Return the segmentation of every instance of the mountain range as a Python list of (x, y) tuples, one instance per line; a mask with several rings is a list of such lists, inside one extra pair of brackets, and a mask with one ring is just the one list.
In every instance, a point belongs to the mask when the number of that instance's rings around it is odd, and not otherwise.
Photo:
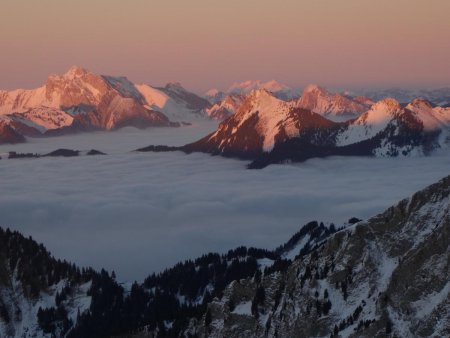
[(280, 101), (288, 102), (290, 106), (306, 109), (324, 116), (335, 121), (344, 121), (358, 116), (369, 109), (374, 102), (368, 98), (360, 96), (356, 97), (347, 96), (337, 93), (332, 93), (322, 87), (313, 84), (306, 86), (301, 95), (292, 96), (280, 95), (279, 87), (285, 88), (281, 86), (270, 86), (265, 83), (255, 82), (251, 82), (253, 90), (248, 91), (246, 87), (239, 91), (237, 89), (231, 90), (218, 101), (206, 110), (209, 116), (219, 119), (223, 119), (229, 117), (237, 112), (246, 97), (250, 95), (254, 91), (263, 90), (268, 92)]
[[(417, 98), (421, 98), (431, 102), (436, 105), (442, 106), (446, 106), (450, 105), (450, 87), (443, 87), (439, 88), (417, 89), (399, 88), (377, 89), (363, 89), (351, 90), (343, 89), (338, 91), (341, 95), (349, 97), (355, 97), (362, 96), (374, 101), (378, 101), (387, 98), (393, 98), (402, 103), (407, 103)], [(303, 91), (299, 88), (291, 87), (273, 80), (265, 82), (257, 80), (248, 80), (240, 83), (237, 82), (233, 84), (226, 90), (211, 89), (203, 95), (211, 102), (215, 103), (222, 100), (226, 95), (243, 94), (247, 94), (253, 90), (258, 89), (265, 89), (271, 92), (277, 97), (284, 100), (298, 99)], [(303, 90), (304, 91), (311, 85), (306, 85)]]
[(19, 136), (35, 136), (55, 135), (81, 131), (102, 130), (112, 130), (127, 126), (133, 126), (139, 128), (163, 126), (178, 126), (180, 122), (191, 121), (203, 116), (203, 110), (209, 106), (209, 102), (202, 98), (185, 90), (179, 83), (171, 83), (162, 88), (154, 87), (145, 84), (135, 85), (126, 78), (98, 75), (79, 67), (73, 67), (62, 75), (50, 75), (43, 86), (30, 90), (0, 91), (0, 118), (5, 132), (1, 134), (0, 139), (3, 143), (9, 143), (19, 142), (24, 139)]
[(354, 117), (368, 109), (372, 103), (369, 99), (348, 97), (340, 94), (332, 94), (322, 87), (311, 85), (306, 88), (301, 97), (297, 98), (298, 92), (275, 81), (264, 82), (258, 81), (249, 81), (232, 85), (227, 92), (219, 95), (221, 99), (213, 103), (185, 89), (178, 83), (170, 83), (163, 87), (152, 86), (145, 84), (134, 84), (125, 77), (118, 77), (95, 74), (83, 68), (74, 66), (62, 75), (50, 75), (44, 85), (35, 89), (26, 90), (0, 91), (0, 143), (13, 143), (24, 142), (26, 137), (36, 137), (60, 135), (69, 133), (102, 130), (113, 130), (127, 126), (140, 128), (166, 126), (178, 126), (202, 119), (224, 120), (235, 113), (252, 90), (265, 89), (279, 99), (338, 120)]
[[(365, 156), (408, 156), (427, 155), (448, 145), (449, 138), (450, 108), (436, 106), (428, 100), (415, 99), (406, 104), (391, 98), (384, 98), (376, 102), (366, 96), (354, 96), (331, 92), (318, 85), (307, 85), (299, 97), (298, 92), (275, 81), (249, 81), (234, 84), (225, 92), (210, 90), (205, 98), (188, 91), (178, 83), (170, 83), (163, 87), (132, 83), (125, 77), (98, 75), (79, 67), (72, 67), (65, 74), (49, 76), (45, 84), (39, 88), (28, 90), (0, 91), (0, 143), (16, 143), (25, 142), (27, 137), (39, 137), (100, 130), (115, 130), (129, 125), (138, 128), (155, 127), (175, 127), (205, 119), (214, 119), (222, 121), (215, 132), (195, 142), (178, 148), (148, 147), (140, 150), (181, 150), (187, 152), (202, 152), (251, 160), (250, 168), (262, 168), (269, 164), (305, 160), (309, 158), (336, 155)], [(440, 90), (435, 97), (445, 94), (445, 90)]]
[(13, 337), (131, 337), (317, 337), (442, 337), (450, 335), (450, 273), (448, 261), (450, 246), (450, 175), (366, 221), (352, 217), (346, 224), (338, 225), (313, 221), (305, 225), (284, 244), (273, 250), (239, 247), (224, 254), (210, 253), (193, 260), (181, 262), (163, 272), (150, 274), (143, 282), (118, 283), (114, 272), (98, 271), (53, 258), (43, 245), (16, 232), (0, 228), (0, 337)]
[(254, 90), (259, 89), (263, 89), (267, 90), (271, 92), (277, 97), (284, 100), (291, 100), (300, 96), (301, 91), (298, 89), (289, 87), (275, 80), (272, 80), (265, 82), (258, 80), (248, 80), (243, 82), (236, 82), (231, 85), (228, 89), (223, 91), (216, 89), (210, 89), (205, 93), (205, 97), (212, 103), (216, 103), (223, 100), (227, 96), (240, 95), (244, 95), (249, 93)]
[[(220, 123), (216, 131), (193, 143), (177, 148), (170, 148), (166, 150), (181, 150), (187, 152), (200, 152), (252, 160), (249, 168), (261, 168), (273, 163), (296, 162), (315, 157), (322, 157), (335, 155), (392, 157), (393, 156), (419, 156), (428, 155), (437, 149), (447, 147), (450, 139), (450, 108), (438, 107), (423, 99), (416, 99), (405, 106), (390, 98), (381, 100), (375, 103), (368, 101), (342, 98), (338, 95), (331, 95), (334, 103), (345, 102), (349, 104), (342, 105), (324, 106), (319, 99), (331, 97), (318, 86), (309, 86), (299, 100), (285, 101), (279, 99), (265, 89), (254, 90), (245, 97), (235, 114)], [(341, 107), (359, 107), (368, 110), (342, 122), (336, 122), (338, 117), (349, 113)], [(145, 151), (164, 150), (164, 148), (147, 147), (140, 150)], [(363, 108), (364, 104), (370, 104), (370, 108)], [(316, 110), (316, 105), (322, 109)]]
[(446, 106), (450, 105), (450, 87), (441, 87), (443, 88), (425, 89), (413, 89), (395, 88), (375, 90), (362, 90), (350, 91), (348, 95), (360, 95), (368, 97), (376, 101), (380, 100), (387, 97), (395, 98), (397, 100), (402, 103), (407, 103), (417, 98), (421, 98), (431, 102), (436, 105), (442, 106)]

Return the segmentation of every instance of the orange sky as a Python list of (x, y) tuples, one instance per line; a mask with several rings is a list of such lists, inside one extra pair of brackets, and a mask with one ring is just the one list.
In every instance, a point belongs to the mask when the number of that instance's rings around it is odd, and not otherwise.
[(49, 73), (60, 73), (75, 64), (103, 74), (126, 75), (133, 81), (161, 85), (168, 81), (179, 81), (186, 87), (201, 92), (212, 87), (225, 88), (233, 82), (254, 79), (268, 80), (274, 78), (289, 85), (302, 86), (311, 82), (333, 87), (370, 87), (397, 86), (420, 87), (450, 85), (450, 0), (279, 0), (128, 0), (38, 0), (0, 0), (0, 88), (32, 87), (44, 82)]

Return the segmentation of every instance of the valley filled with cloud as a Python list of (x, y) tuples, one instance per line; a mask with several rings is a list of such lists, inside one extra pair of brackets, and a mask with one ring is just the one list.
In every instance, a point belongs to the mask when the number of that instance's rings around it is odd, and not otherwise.
[(285, 241), (305, 223), (315, 219), (339, 224), (354, 216), (364, 218), (372, 216), (401, 199), (448, 174), (450, 158), (445, 152), (430, 157), (412, 158), (366, 158), (336, 157), (312, 160), (294, 165), (273, 165), (261, 170), (246, 170), (247, 162), (197, 153), (187, 155), (181, 152), (165, 153), (134, 153), (133, 149), (152, 144), (180, 145), (197, 139), (215, 128), (216, 122), (199, 122), (187, 127), (138, 130), (133, 128), (125, 128), (117, 132), (103, 132), (50, 138), (32, 139), (26, 144), (0, 146), (0, 154), (10, 151), (42, 153), (64, 147), (81, 150), (97, 149), (106, 152), (107, 156), (83, 156), (71, 158), (5, 159), (0, 160), (0, 219), (2, 224), (32, 237), (46, 246), (54, 255), (76, 263), (115, 271), (120, 280), (141, 280), (152, 271), (160, 271), (181, 260), (193, 258), (210, 251), (223, 252), (240, 245), (274, 248)]

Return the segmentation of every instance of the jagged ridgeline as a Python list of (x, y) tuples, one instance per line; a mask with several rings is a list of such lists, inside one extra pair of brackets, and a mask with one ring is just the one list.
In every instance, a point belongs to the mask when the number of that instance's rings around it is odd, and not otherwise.
[(0, 267), (1, 271), (0, 288), (0, 336), (17, 337), (39, 335), (77, 337), (108, 337), (143, 332), (153, 332), (161, 336), (179, 336), (187, 327), (191, 318), (201, 319), (213, 298), (223, 296), (223, 291), (232, 281), (273, 273), (284, 269), (292, 263), (289, 258), (299, 254), (304, 254), (315, 247), (336, 230), (333, 224), (327, 226), (322, 223), (310, 222), (305, 226), (284, 245), (272, 251), (263, 249), (239, 247), (224, 254), (210, 253), (194, 260), (188, 260), (162, 272), (148, 276), (142, 284), (134, 283), (131, 287), (125, 288), (116, 281), (114, 273), (110, 274), (104, 270), (97, 272), (92, 269), (81, 269), (72, 264), (53, 258), (43, 245), (14, 231), (0, 229)]
[(211, 253), (194, 260), (188, 260), (160, 273), (148, 276), (144, 282), (125, 287), (117, 282), (113, 273), (83, 269), (52, 258), (45, 248), (15, 232), (0, 230), (0, 336), (7, 337), (57, 336), (74, 337), (305, 337), (315, 336), (329, 337), (442, 336), (450, 335), (450, 273), (449, 256), (450, 234), (449, 214), (450, 176), (364, 222), (353, 218), (343, 227), (315, 222), (308, 223), (285, 244), (273, 250), (240, 247), (223, 255)]
[[(245, 96), (236, 111), (221, 123), (215, 131), (195, 142), (178, 147), (152, 145), (137, 150), (155, 152), (180, 150), (186, 153), (199, 152), (253, 161), (247, 167), (251, 169), (261, 169), (271, 164), (291, 162), (302, 162), (312, 158), (320, 158), (333, 156), (395, 157), (429, 156), (439, 149), (446, 149), (450, 143), (450, 109), (436, 106), (429, 102), (421, 99), (414, 100), (405, 106), (393, 99), (388, 98), (369, 105), (359, 103), (340, 96), (333, 96), (332, 101), (339, 105), (317, 104), (317, 100), (323, 94), (323, 89), (316, 87), (309, 87), (298, 101), (283, 101), (264, 89), (256, 90)], [(333, 105), (336, 109), (335, 114), (325, 113)], [(359, 112), (355, 115), (348, 115), (348, 109)], [(337, 103), (348, 102), (342, 106)]]
[[(211, 253), (192, 261), (185, 261), (159, 274), (150, 275), (142, 284), (134, 283), (130, 290), (125, 290), (104, 270), (98, 273), (90, 269), (80, 269), (66, 262), (57, 261), (40, 245), (16, 232), (1, 230), (2, 255), (2, 288), (13, 293), (19, 293), (23, 299), (18, 303), (2, 297), (2, 323), (11, 336), (17, 336), (21, 329), (59, 335), (91, 337), (107, 336), (141, 330), (154, 331), (161, 335), (178, 336), (187, 325), (189, 318), (201, 318), (205, 311), (207, 303), (215, 297), (221, 297), (225, 287), (235, 280), (279, 271), (287, 267), (291, 261), (286, 257), (295, 253), (300, 254), (300, 249), (296, 247), (300, 240), (304, 241), (302, 254), (315, 247), (321, 241), (335, 231), (334, 225), (327, 226), (312, 221), (301, 229), (289, 242), (273, 251), (253, 248), (240, 247), (222, 255)], [(32, 304), (31, 323), (21, 323), (22, 316), (14, 317), (10, 314), (22, 311), (23, 304)], [(74, 299), (82, 297), (89, 303), (82, 306), (74, 306)]]
[(318, 248), (303, 256), (296, 259), (283, 271), (263, 275), (260, 279), (252, 278), (236, 281), (227, 287), (222, 298), (213, 300), (209, 305), (203, 321), (191, 321), (190, 331), (202, 337), (419, 337), (448, 337), (450, 333), (450, 225), (449, 218), (450, 198), (450, 176), (365, 222), (358, 223), (332, 235)]

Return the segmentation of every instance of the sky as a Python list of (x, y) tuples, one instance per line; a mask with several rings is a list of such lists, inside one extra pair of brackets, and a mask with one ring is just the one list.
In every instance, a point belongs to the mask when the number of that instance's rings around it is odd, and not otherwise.
[(303, 86), (309, 83), (318, 83), (328, 87), (371, 88), (399, 86), (410, 87), (434, 87), (450, 85), (450, 19), (450, 1), (446, 0), (341, 0), (317, 0), (313, 1), (293, 0), (230, 0), (222, 1), (200, 0), (131, 0), (82, 0), (72, 1), (50, 0), (0, 0), (0, 89), (31, 88), (43, 83), (50, 73), (62, 73), (72, 65), (79, 65), (99, 74), (126, 75), (133, 81), (161, 85), (169, 81), (179, 81), (186, 87), (198, 92), (203, 92), (213, 87), (224, 89), (234, 82), (250, 79), (270, 80), (274, 79), (292, 86)]

